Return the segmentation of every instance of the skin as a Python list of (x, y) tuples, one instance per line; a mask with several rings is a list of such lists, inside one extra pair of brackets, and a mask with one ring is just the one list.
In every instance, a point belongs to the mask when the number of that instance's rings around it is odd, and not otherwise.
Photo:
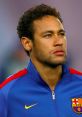
[(40, 74), (43, 80), (47, 83), (51, 90), (54, 90), (55, 87), (58, 82), (61, 78), (62, 70), (62, 65), (66, 60), (67, 51), (66, 42), (66, 37), (63, 25), (56, 17), (52, 16), (45, 16), (40, 19), (36, 20), (33, 22), (34, 32), (34, 39), (32, 42), (29, 38), (25, 37), (22, 37), (21, 41), (25, 50), (29, 51), (30, 53), (30, 57), (33, 63)]

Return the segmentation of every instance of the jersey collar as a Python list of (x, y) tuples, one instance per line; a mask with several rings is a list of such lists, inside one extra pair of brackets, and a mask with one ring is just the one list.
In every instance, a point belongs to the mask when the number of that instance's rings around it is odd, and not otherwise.
[[(31, 60), (29, 60), (27, 68), (28, 72), (29, 75), (30, 73), (31, 77), (32, 78), (38, 83), (42, 85), (47, 85), (43, 80), (40, 75), (36, 68), (35, 67)], [(61, 78), (62, 80), (68, 73), (69, 75), (69, 70), (66, 64), (63, 64), (62, 67), (63, 70)]]

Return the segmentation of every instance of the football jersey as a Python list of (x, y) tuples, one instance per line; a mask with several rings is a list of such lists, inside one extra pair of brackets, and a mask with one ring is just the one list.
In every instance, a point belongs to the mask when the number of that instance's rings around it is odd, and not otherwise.
[(4, 81), (0, 86), (0, 117), (82, 117), (82, 73), (79, 72), (73, 69), (69, 69), (66, 65), (62, 65), (63, 72), (62, 73), (61, 79), (57, 84), (54, 90), (52, 92), (51, 89), (49, 87), (41, 77), (40, 75), (31, 61), (30, 59), (28, 66), (24, 69), (11, 76)]

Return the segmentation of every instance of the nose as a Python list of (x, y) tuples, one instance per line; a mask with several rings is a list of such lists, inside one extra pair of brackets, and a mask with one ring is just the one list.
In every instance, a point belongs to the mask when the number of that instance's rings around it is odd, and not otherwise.
[(64, 42), (64, 39), (59, 36), (60, 35), (55, 34), (54, 39), (54, 45), (57, 46), (62, 46)]

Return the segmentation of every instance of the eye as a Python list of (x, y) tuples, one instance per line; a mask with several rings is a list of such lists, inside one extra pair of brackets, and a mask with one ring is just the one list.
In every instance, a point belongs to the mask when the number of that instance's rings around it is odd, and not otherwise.
[(59, 35), (61, 36), (65, 36), (65, 32), (60, 32)]
[(51, 33), (43, 35), (44, 38), (51, 38), (52, 36), (52, 34)]

